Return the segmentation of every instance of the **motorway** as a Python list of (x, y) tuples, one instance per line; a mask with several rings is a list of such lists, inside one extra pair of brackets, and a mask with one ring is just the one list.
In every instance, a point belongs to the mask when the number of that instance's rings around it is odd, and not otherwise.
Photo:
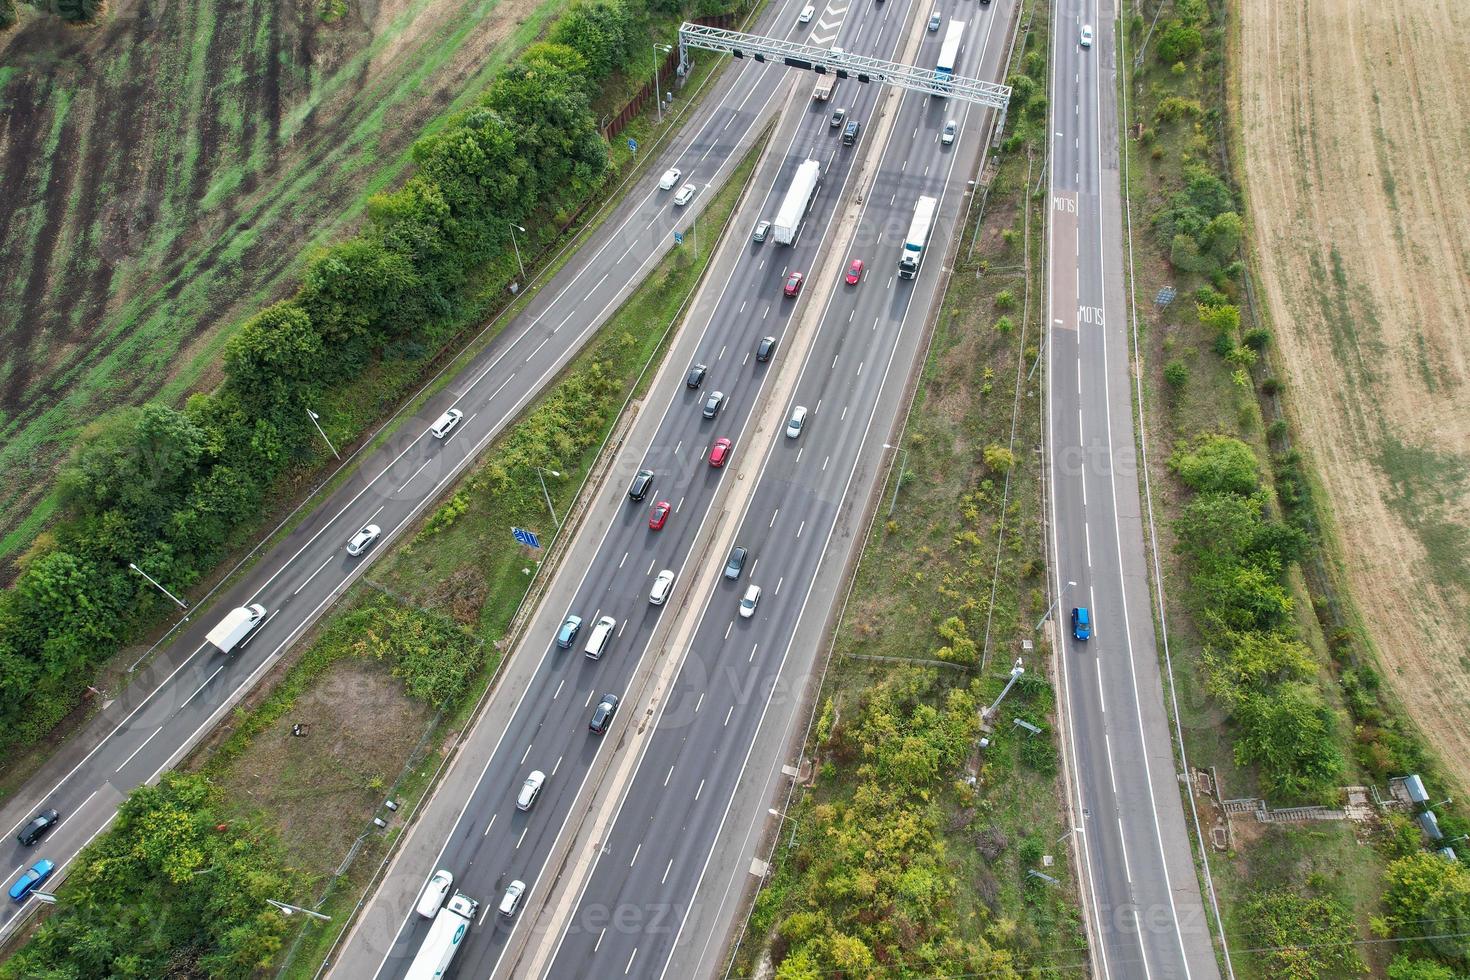
[[(171, 767), (247, 693), (290, 646), (397, 535), (412, 522), (565, 365), (673, 244), (673, 230), (688, 232), (700, 209), (739, 161), (777, 105), (777, 93), (756, 65), (744, 64), (728, 69), (650, 169), (655, 179), (640, 181), (527, 307), (379, 447), (363, 455), (347, 479), (204, 612), (197, 611), (109, 706), (73, 737), (0, 810), (0, 827), (12, 827), (0, 849), (0, 869), (10, 881), (38, 858), (51, 858), (62, 874), (75, 854), (110, 823), (126, 794)], [(206, 647), (203, 637), (227, 609), (258, 601), (270, 611), (267, 620), (228, 658)], [(702, 188), (691, 205), (681, 209), (655, 188), (656, 174), (671, 164)], [(45, 806), (59, 809), (63, 821), (37, 847), (23, 848), (14, 841), (18, 828)], [(343, 550), (348, 537), (369, 521), (383, 527), (383, 538), (363, 557), (352, 559)], [(429, 423), (451, 406), (464, 412), (462, 423), (443, 441), (426, 434)], [(0, 937), (20, 921), (35, 899), (0, 907)], [(768, 16), (795, 19), (789, 2), (775, 6)]]
[[(1088, 906), (1095, 973), (1104, 978), (1209, 978), (1219, 976), (1193, 860), (1162, 691), (1144, 552), (1122, 260), (1115, 13), (1097, 0), (1053, 0), (1049, 242), (1047, 434), (1060, 680), (1068, 728), (1063, 751), (1069, 768), (1084, 903)], [(1090, 607), (1095, 634), (1086, 643), (1072, 638), (1069, 612), (1074, 605)], [(1097, 38), (1090, 50), (1078, 44), (1082, 25), (1093, 25)]]
[[(844, 81), (829, 105), (808, 103), (809, 78), (797, 79), (795, 107), (776, 137), (776, 157), (737, 223), (733, 257), (711, 273), (713, 303), (694, 311), (587, 523), (528, 633), (534, 670), (503, 692), (443, 783), (334, 967), (337, 976), (401, 976), (428, 929), (410, 908), (422, 881), (438, 866), (456, 874), (456, 887), (482, 901), (481, 918), (456, 959), (455, 975), (586, 975), (589, 963), (642, 976), (704, 974), (718, 968), (729, 918), (737, 914), (753, 826), (765, 820), (764, 805), (732, 813), (737, 791), (762, 728), (784, 734), (800, 705), (793, 698), (768, 715), (775, 689), (802, 686), (818, 643), (794, 644), (796, 636), (826, 623), (831, 602), (808, 603), (818, 580), (839, 578), (847, 551), (828, 547), (846, 500), (866, 498), (907, 377), (921, 347), (923, 319), (941, 282), (940, 260), (965, 204), (964, 183), (978, 162), (985, 118), (973, 108), (907, 93), (899, 101), (893, 133), (860, 206), (845, 183), (860, 148), (843, 148), (827, 116), (840, 104), (874, 136), (873, 106), (890, 94)], [(780, 392), (779, 417), (795, 402), (812, 410), (800, 440), (783, 437), (784, 425), (755, 421), (778, 360), (762, 365), (751, 356), (760, 336), (775, 336), (785, 352), (806, 302), (780, 296), (787, 269), (809, 270), (844, 209), (857, 233), (829, 269), (844, 269), (852, 256), (867, 260), (866, 278), (856, 287), (808, 282), (825, 300), (792, 392)], [(525, 922), (560, 872), (547, 870), (557, 843), (585, 813), (584, 805), (617, 813), (572, 920), (585, 925), (587, 908), (630, 911), (638, 921), (628, 929), (560, 929), (554, 961), (531, 964), (545, 952), (546, 926)], [(709, 595), (676, 594), (667, 607), (650, 606), (648, 588), (659, 569), (675, 569), (680, 585), (724, 561), (725, 548), (709, 549), (706, 531), (730, 523), (716, 493), (748, 453), (758, 460), (734, 476), (754, 475), (749, 509), (734, 539), (752, 553), (739, 583), (722, 581)], [(773, 214), (796, 166), (810, 154), (825, 162), (826, 177), (794, 248), (749, 242), (748, 227)], [(887, 14), (893, 6), (850, 9), (835, 39), (847, 51), (890, 59), (922, 22)], [(973, 18), (959, 70), (997, 74), (1011, 14), (1007, 2), (984, 8), (949, 0), (940, 9)], [(663, 618), (693, 601), (699, 621), (671, 688), (649, 702), (628, 697), (636, 674), (669, 652)], [(941, 220), (917, 283), (896, 277), (898, 249), (920, 194), (942, 195)], [(555, 647), (551, 636), (568, 612), (590, 623), (609, 614), (619, 625), (610, 650), (599, 662)], [(592, 774), (633, 726), (652, 731), (618, 800), (604, 799)], [(591, 706), (602, 691), (624, 697), (620, 715), (603, 739), (586, 731)], [(492, 912), (510, 879), (529, 884), (521, 919), (506, 923)], [(532, 811), (516, 810), (515, 793), (532, 768), (549, 774)], [(642, 467), (659, 474), (653, 491), (638, 505), (625, 500), (626, 478)], [(734, 439), (736, 463), (716, 471), (704, 459), (712, 440), (721, 435)], [(735, 616), (736, 599), (751, 581), (764, 587), (761, 606), (749, 621)], [(682, 376), (690, 360), (711, 365), (702, 392), (687, 391)], [(730, 402), (712, 423), (698, 409), (710, 389), (726, 391)], [(675, 508), (663, 530), (650, 531), (646, 515), (655, 500), (668, 500)], [(953, 147), (938, 139), (947, 117), (961, 121), (962, 137)], [(937, 58), (938, 33), (923, 35), (916, 63)], [(725, 914), (706, 916), (686, 933), (687, 910), (696, 907)], [(722, 830), (736, 855), (711, 862)], [(767, 67), (773, 89), (789, 77), (779, 67)], [(812, 29), (839, 16), (831, 6)]]

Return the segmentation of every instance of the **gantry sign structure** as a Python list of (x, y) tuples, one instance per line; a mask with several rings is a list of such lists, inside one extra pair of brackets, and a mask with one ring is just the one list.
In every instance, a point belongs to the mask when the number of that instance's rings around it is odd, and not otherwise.
[(863, 83), (878, 82), (936, 96), (956, 98), (1004, 111), (1012, 94), (1009, 86), (854, 54), (834, 49), (684, 22), (679, 30), (680, 74), (688, 71), (688, 50), (692, 48), (730, 54), (736, 58), (751, 57), (760, 62), (772, 61), (819, 74), (833, 74), (839, 79), (852, 77)]

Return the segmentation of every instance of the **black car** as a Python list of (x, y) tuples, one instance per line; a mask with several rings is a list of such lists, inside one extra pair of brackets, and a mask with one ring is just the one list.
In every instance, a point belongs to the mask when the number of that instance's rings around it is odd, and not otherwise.
[(775, 352), (777, 342), (775, 337), (764, 337), (758, 344), (756, 352), (756, 357), (757, 361), (762, 362), (768, 361)]
[(857, 120), (852, 120), (847, 123), (842, 138), (842, 142), (846, 145), (854, 145), (856, 142), (861, 130), (861, 122)]
[(18, 835), (19, 843), (25, 846), (33, 845), (59, 822), (59, 812), (54, 809), (47, 809), (39, 814), (24, 826)]
[(703, 364), (694, 364), (690, 369), (686, 379), (686, 386), (691, 389), (696, 389), (701, 386), (707, 371), (707, 366)]
[(634, 501), (642, 501), (652, 486), (655, 474), (650, 470), (641, 470), (635, 475), (628, 492), (629, 498)]
[(617, 696), (609, 693), (603, 695), (600, 701), (595, 708), (589, 723), (589, 729), (593, 732), (600, 735), (605, 733), (609, 726), (612, 719), (616, 712), (619, 702)]
[(703, 417), (706, 419), (714, 419), (726, 401), (726, 397), (724, 393), (720, 391), (713, 391), (708, 396), (703, 407)]
[(739, 578), (742, 572), (744, 564), (748, 555), (748, 550), (743, 547), (734, 547), (731, 552), (724, 569), (724, 578), (734, 580)]

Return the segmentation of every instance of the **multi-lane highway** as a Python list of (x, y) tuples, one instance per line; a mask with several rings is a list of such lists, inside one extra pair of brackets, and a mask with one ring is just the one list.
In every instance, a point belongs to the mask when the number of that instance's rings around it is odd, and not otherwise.
[[(875, 139), (874, 106), (891, 95), (847, 81), (828, 104), (808, 104), (809, 80), (802, 77), (773, 162), (743, 217), (735, 256), (714, 269), (713, 301), (694, 310), (689, 329), (660, 375), (617, 469), (624, 477), (643, 467), (657, 473), (655, 486), (639, 504), (627, 501), (625, 480), (610, 481), (589, 516), (589, 533), (573, 547), (518, 658), (537, 656), (533, 671), (504, 691), (448, 776), (336, 964), (337, 975), (400, 976), (428, 930), (410, 908), (423, 881), (439, 866), (457, 875), (456, 886), (485, 903), (457, 961), (457, 975), (587, 974), (590, 964), (640, 975), (692, 975), (717, 969), (729, 920), (736, 912), (752, 834), (766, 812), (735, 793), (749, 762), (764, 788), (771, 765), (751, 752), (759, 737), (780, 739), (798, 706), (793, 698), (771, 713), (773, 689), (802, 686), (817, 644), (793, 642), (827, 621), (831, 588), (812, 604), (815, 584), (838, 578), (851, 538), (832, 548), (837, 523), (870, 488), (920, 343), (922, 322), (941, 280), (941, 257), (965, 203), (963, 188), (979, 157), (984, 115), (963, 104), (909, 94), (889, 106), (892, 137), (861, 187), (844, 186), (861, 147), (843, 147), (828, 117), (840, 105)], [(572, 928), (528, 921), (565, 866), (548, 867), (559, 838), (591, 809), (617, 816), (571, 916)], [(734, 541), (752, 552), (739, 580), (651, 607), (647, 590), (660, 569), (674, 569), (681, 585), (724, 563), (725, 545), (711, 551), (708, 531), (731, 523), (716, 494), (723, 481), (750, 475), (754, 486)], [(939, 34), (924, 36), (922, 20), (879, 6), (849, 8), (835, 41), (849, 52), (889, 58), (907, 45), (919, 64), (937, 57)], [(823, 161), (826, 177), (794, 248), (748, 242), (744, 228), (772, 215), (798, 163), (809, 157)], [(940, 9), (971, 20), (960, 72), (997, 74), (1012, 8), (1003, 2), (982, 9), (951, 0)], [(834, 227), (856, 235), (824, 269), (842, 271), (853, 257), (868, 263), (863, 282), (810, 281), (806, 288), (822, 309), (814, 316), (780, 290), (788, 270), (808, 271)], [(896, 277), (898, 249), (919, 195), (942, 197), (941, 219), (917, 283)], [(639, 752), (635, 779), (605, 799), (603, 781), (589, 777), (630, 727), (652, 730)], [(637, 675), (669, 656), (685, 658), (671, 686), (648, 700), (630, 697)], [(780, 424), (756, 419), (762, 392), (798, 348), (802, 355), (776, 408)], [(699, 610), (692, 642), (672, 651), (660, 624), (688, 602)], [(580, 640), (602, 615), (619, 623), (609, 652), (598, 662), (582, 656)], [(592, 705), (606, 691), (625, 698), (612, 730), (600, 739), (586, 729)], [(506, 923), (492, 911), (513, 878), (529, 884), (523, 917)], [(516, 791), (533, 768), (549, 776), (531, 811), (515, 808)], [(587, 623), (573, 650), (557, 650), (551, 637), (567, 613)], [(715, 470), (704, 459), (713, 439), (733, 438), (737, 462)], [(787, 405), (800, 403), (811, 411), (800, 439), (783, 436)], [(737, 617), (736, 600), (751, 582), (764, 590), (754, 617)], [(699, 409), (711, 388), (726, 392), (729, 402), (712, 422)], [(661, 531), (648, 528), (649, 506), (666, 499), (674, 510)], [(682, 385), (689, 361), (710, 365), (701, 392)], [(588, 928), (587, 908), (618, 911), (616, 928)], [(760, 364), (752, 354), (764, 335), (778, 338), (777, 359)], [(939, 137), (947, 119), (961, 123), (961, 139), (946, 146)], [(787, 78), (781, 68), (768, 67), (773, 88)], [(809, 325), (814, 335), (794, 338), (796, 322)], [(689, 923), (691, 906), (710, 912)], [(822, 21), (842, 16), (829, 6)]]
[[(51, 858), (62, 871), (79, 850), (109, 823), (128, 792), (171, 766), (230, 709), (402, 528), (406, 527), (563, 366), (673, 244), (672, 231), (688, 229), (709, 196), (706, 187), (722, 183), (776, 107), (777, 93), (757, 65), (737, 65), (725, 74), (663, 152), (654, 172), (675, 165), (702, 190), (688, 207), (678, 208), (649, 181), (641, 181), (532, 302), (380, 448), (363, 457), (350, 477), (205, 612), (196, 613), (111, 706), (69, 742), (0, 811), (0, 825), (17, 829), (43, 806), (59, 809), (63, 821), (37, 848), (20, 848), (11, 829), (0, 851), (0, 869), (10, 881), (39, 857)], [(255, 602), (269, 609), (268, 619), (229, 657), (205, 646), (204, 636), (227, 609)], [(384, 537), (364, 556), (352, 559), (343, 549), (349, 537), (369, 521), (383, 527)], [(442, 441), (426, 433), (429, 423), (450, 406), (463, 411), (462, 422)], [(8, 904), (0, 909), (0, 936), (11, 928), (27, 906)], [(776, 5), (767, 16), (795, 18), (790, 2)]]
[[(1218, 977), (1186, 827), (1162, 693), (1144, 552), (1123, 286), (1114, 8), (1097, 0), (1055, 0), (1053, 8), (1049, 327), (1047, 335), (1048, 447), (1060, 675), (1068, 735), (1064, 749), (1070, 771), (1084, 904), (1088, 906), (1095, 968), (1102, 978)], [(1070, 633), (1070, 609), (1080, 606), (1090, 609), (1094, 635), (1081, 642)], [(1096, 34), (1091, 48), (1079, 43), (1085, 25)]]

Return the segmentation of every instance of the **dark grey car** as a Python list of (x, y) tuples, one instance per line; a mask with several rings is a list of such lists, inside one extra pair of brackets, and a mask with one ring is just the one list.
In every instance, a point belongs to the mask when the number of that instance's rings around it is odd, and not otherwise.
[(54, 809), (48, 809), (43, 811), (26, 824), (24, 828), (20, 831), (17, 838), (20, 844), (27, 846), (33, 845), (59, 822), (59, 812)]
[(725, 394), (720, 391), (713, 391), (707, 397), (703, 407), (703, 417), (706, 419), (714, 419), (722, 408), (726, 400)]
[(724, 569), (724, 578), (734, 580), (739, 578), (748, 555), (748, 550), (743, 547), (734, 547), (731, 552)]
[(619, 704), (619, 698), (615, 695), (610, 693), (603, 695), (600, 701), (595, 708), (589, 723), (589, 729), (593, 732), (600, 735), (606, 732)]

